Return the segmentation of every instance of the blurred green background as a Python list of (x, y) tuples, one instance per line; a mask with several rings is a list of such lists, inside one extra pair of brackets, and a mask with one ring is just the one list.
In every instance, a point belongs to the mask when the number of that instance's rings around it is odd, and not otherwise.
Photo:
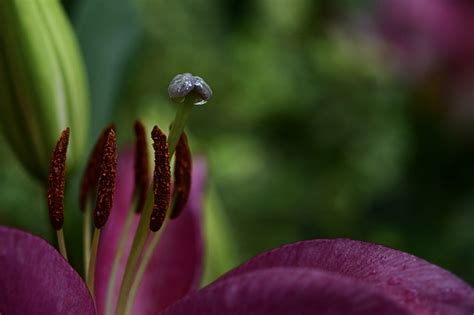
[[(165, 130), (175, 110), (167, 98), (167, 84), (176, 73), (187, 72), (202, 76), (214, 89), (214, 98), (206, 105), (195, 110), (188, 124), (194, 148), (206, 156), (209, 163), (210, 180), (206, 214), (206, 226), (209, 242), (207, 281), (226, 270), (261, 251), (286, 243), (304, 239), (342, 237), (378, 242), (419, 256), (446, 268), (474, 284), (474, 169), (472, 161), (474, 156), (473, 120), (459, 108), (474, 107), (473, 100), (447, 86), (458, 78), (444, 68), (444, 59), (435, 59), (432, 68), (417, 70), (397, 55), (392, 42), (377, 21), (381, 8), (370, 1), (252, 0), (192, 0), (170, 1), (148, 0), (65, 0), (64, 5), (77, 33), (87, 66), (92, 99), (92, 126), (90, 146), (105, 123), (116, 121), (122, 145), (132, 140), (132, 122), (140, 117), (150, 125), (159, 121)], [(0, 150), (0, 223), (28, 230), (53, 240), (47, 217), (42, 185), (28, 178), (2, 139)], [(80, 254), (80, 215), (77, 209), (77, 183), (80, 174), (75, 174), (68, 185), (65, 237)]]

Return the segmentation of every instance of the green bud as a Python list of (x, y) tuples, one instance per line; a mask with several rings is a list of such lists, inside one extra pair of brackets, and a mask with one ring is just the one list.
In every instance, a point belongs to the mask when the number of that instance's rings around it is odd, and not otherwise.
[(58, 0), (0, 0), (0, 20), (2, 24), (0, 32), (0, 123), (6, 138), (21, 163), (34, 177), (44, 180), (47, 176), (50, 158), (58, 136), (64, 128), (70, 127), (71, 136), (68, 157), (68, 168), (72, 168), (79, 160), (85, 148), (89, 122), (89, 103), (85, 72), (78, 45), (72, 29)]

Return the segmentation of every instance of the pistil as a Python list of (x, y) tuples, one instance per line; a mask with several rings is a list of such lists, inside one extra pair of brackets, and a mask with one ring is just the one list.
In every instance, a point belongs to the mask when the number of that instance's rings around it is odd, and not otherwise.
[(194, 100), (185, 100), (178, 108), (173, 122), (170, 131), (168, 139), (170, 155), (170, 159), (172, 157), (175, 151), (177, 144), (186, 124), (188, 118), (194, 105)]
[[(161, 189), (157, 190), (155, 185), (154, 194), (155, 200), (153, 208), (146, 206), (141, 218), (135, 236), (125, 270), (120, 291), (117, 308), (117, 314), (121, 315), (130, 313), (135, 295), (144, 273), (149, 260), (154, 250), (158, 243), (161, 233), (156, 233), (165, 226), (172, 211), (169, 206), (169, 192), (164, 185)], [(191, 110), (196, 105), (202, 105), (206, 103), (212, 95), (212, 91), (208, 84), (201, 78), (185, 72), (174, 77), (168, 88), (168, 93), (171, 99), (179, 104), (175, 117), (172, 123), (169, 135), (167, 141), (168, 151), (167, 162), (169, 171), (169, 164), (179, 142)], [(154, 184), (161, 179), (163, 172), (163, 166), (157, 163), (156, 152), (155, 146), (155, 173)], [(144, 255), (137, 271), (137, 266), (140, 256), (144, 250), (145, 244), (151, 229), (154, 234), (151, 243)], [(155, 144), (161, 143), (156, 141), (159, 138), (152, 134)], [(157, 178), (157, 168), (162, 171)], [(159, 128), (155, 127), (154, 132)]]
[(208, 84), (199, 76), (194, 76), (189, 73), (185, 73), (174, 76), (168, 88), (168, 92), (170, 99), (177, 103), (181, 103), (178, 107), (168, 138), (168, 142), (170, 150), (170, 158), (172, 157), (178, 142), (186, 124), (186, 122), (192, 109), (196, 105), (204, 105), (212, 96), (212, 91)]

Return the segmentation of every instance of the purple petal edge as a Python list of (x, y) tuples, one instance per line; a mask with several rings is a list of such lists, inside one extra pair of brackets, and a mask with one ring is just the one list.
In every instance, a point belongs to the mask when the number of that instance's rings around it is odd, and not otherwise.
[(215, 283), (193, 294), (187, 296), (164, 311), (159, 315), (239, 315), (243, 314), (258, 315), (288, 315), (292, 314), (305, 315), (360, 315), (371, 314), (402, 315), (411, 313), (395, 302), (373, 290), (369, 287), (332, 273), (308, 268), (292, 268), (290, 273), (290, 268), (271, 268), (244, 273)]
[(95, 314), (94, 303), (85, 284), (79, 275), (57, 251), (43, 239), (25, 232), (12, 228), (0, 227), (0, 314), (33, 314), (37, 315), (74, 314)]
[(417, 314), (474, 314), (474, 290), (466, 283), (451, 273), (420, 258), (403, 252), (375, 244), (345, 239), (323, 240), (306, 241), (290, 244), (259, 255), (255, 257), (216, 281), (217, 282), (257, 270), (279, 267), (296, 268), (312, 268), (331, 272), (363, 284), (368, 285)]

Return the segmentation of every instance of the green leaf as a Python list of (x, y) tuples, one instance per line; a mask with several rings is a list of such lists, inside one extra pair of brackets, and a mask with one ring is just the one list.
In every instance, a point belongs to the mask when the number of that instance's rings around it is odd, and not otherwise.
[(84, 57), (89, 78), (91, 94), (92, 112), (92, 133), (96, 135), (109, 120), (118, 103), (121, 91), (129, 65), (139, 46), (141, 34), (141, 27), (136, 9), (132, 0), (84, 0), (75, 3), (74, 10), (71, 14), (72, 22), (77, 33)]

